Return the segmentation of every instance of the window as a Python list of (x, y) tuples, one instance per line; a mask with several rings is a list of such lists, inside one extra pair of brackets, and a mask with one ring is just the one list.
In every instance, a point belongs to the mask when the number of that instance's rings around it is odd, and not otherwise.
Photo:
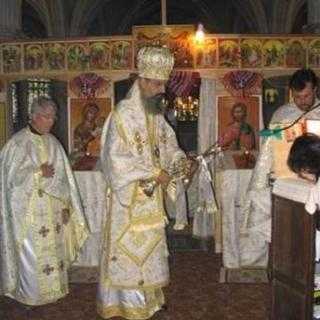
[(51, 98), (51, 81), (46, 79), (29, 79), (27, 80), (28, 84), (28, 115), (30, 112), (31, 106), (34, 100), (35, 99), (41, 96), (45, 96), (46, 97)]
[(12, 115), (12, 122), (13, 132), (16, 132), (22, 128), (27, 124), (29, 117), (31, 106), (35, 98), (37, 98), (41, 96), (50, 97), (52, 96), (52, 85), (51, 80), (40, 78), (34, 78), (25, 80), (11, 83), (11, 93)]

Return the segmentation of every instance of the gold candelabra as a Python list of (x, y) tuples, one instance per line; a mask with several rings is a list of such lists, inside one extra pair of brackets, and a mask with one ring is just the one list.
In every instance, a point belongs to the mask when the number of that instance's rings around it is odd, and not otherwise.
[(174, 101), (174, 108), (176, 119), (179, 121), (193, 121), (197, 120), (199, 112), (199, 99), (191, 96), (187, 96), (189, 97), (176, 97)]

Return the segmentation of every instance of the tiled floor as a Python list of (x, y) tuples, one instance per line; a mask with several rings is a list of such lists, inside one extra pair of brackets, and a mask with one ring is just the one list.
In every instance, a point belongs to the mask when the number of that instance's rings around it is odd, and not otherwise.
[[(170, 260), (171, 268), (171, 284), (165, 289), (168, 311), (161, 311), (151, 319), (155, 320), (267, 320), (270, 301), (270, 286), (266, 284), (231, 284), (219, 283), (219, 271), (221, 264), (221, 256), (209, 252), (194, 251), (190, 252), (177, 252), (172, 255)], [(7, 298), (0, 298), (0, 320), (95, 320), (100, 318), (96, 315), (95, 304), (96, 284), (72, 284), (68, 296), (57, 303), (28, 310), (16, 302)]]

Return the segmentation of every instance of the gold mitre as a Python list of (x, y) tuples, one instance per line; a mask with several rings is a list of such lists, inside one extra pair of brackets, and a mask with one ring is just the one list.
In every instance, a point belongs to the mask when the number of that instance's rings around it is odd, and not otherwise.
[(137, 64), (139, 75), (140, 77), (144, 78), (162, 80), (168, 80), (174, 64), (174, 58), (169, 49), (164, 47), (154, 47), (150, 46), (148, 47), (142, 47), (139, 51), (137, 57)]

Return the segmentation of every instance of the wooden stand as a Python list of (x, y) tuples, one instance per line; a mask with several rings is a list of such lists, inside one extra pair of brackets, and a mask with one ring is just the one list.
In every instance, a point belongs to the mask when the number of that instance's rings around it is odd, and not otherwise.
[(306, 212), (303, 203), (298, 202), (273, 195), (272, 220), (272, 242), (270, 267), (272, 282), (272, 309), (271, 320), (297, 320), (312, 319), (313, 311), (314, 266), (315, 264), (315, 238), (316, 218), (317, 214), (311, 215)]

